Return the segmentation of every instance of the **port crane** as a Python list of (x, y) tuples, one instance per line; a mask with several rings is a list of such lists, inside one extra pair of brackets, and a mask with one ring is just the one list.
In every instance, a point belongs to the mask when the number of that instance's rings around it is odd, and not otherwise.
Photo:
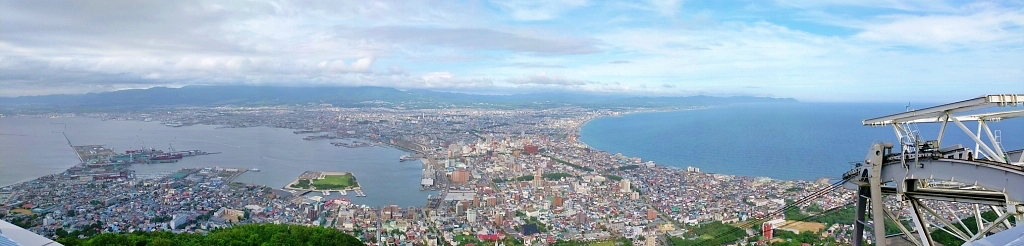
[[(1000, 131), (991, 129), (990, 124), (1013, 118), (1024, 117), (1024, 94), (994, 94), (957, 102), (864, 120), (862, 125), (873, 127), (892, 127), (898, 141), (894, 143), (871, 143), (864, 161), (843, 175), (842, 187), (855, 191), (856, 215), (853, 239), (853, 245), (866, 245), (864, 231), (872, 231), (876, 245), (883, 246), (887, 243), (885, 218), (894, 221), (906, 240), (921, 246), (935, 245), (931, 233), (942, 230), (966, 242), (962, 245), (1000, 245), (1024, 243), (1024, 154), (1024, 150), (1003, 150)], [(954, 202), (974, 209), (971, 215), (976, 217), (975, 231), (969, 230), (950, 207), (936, 204)], [(942, 140), (950, 125), (959, 129), (971, 139), (973, 143), (947, 143)], [(915, 124), (942, 124), (935, 139), (923, 140)], [(993, 211), (998, 217), (990, 222), (981, 217), (982, 209)], [(900, 222), (899, 211), (909, 216), (912, 223), (908, 228)], [(966, 124), (977, 122), (976, 130), (972, 131)], [(1023, 129), (1024, 125), (1014, 123), (1013, 129)]]

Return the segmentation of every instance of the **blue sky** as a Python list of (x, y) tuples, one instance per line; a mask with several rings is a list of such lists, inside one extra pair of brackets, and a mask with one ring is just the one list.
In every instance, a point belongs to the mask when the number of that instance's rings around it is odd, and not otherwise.
[(616, 2), (571, 0), (565, 1), (317, 1), (84, 1), (78, 2), (0, 1), (0, 74), (0, 96), (82, 93), (162, 86), (241, 84), (307, 86), (372, 86), (492, 94), (556, 91), (662, 96), (709, 95), (749, 95), (797, 98), (804, 101), (831, 101), (944, 102), (995, 93), (1021, 93), (1024, 88), (1024, 1), (960, 2), (917, 0), (644, 1)]

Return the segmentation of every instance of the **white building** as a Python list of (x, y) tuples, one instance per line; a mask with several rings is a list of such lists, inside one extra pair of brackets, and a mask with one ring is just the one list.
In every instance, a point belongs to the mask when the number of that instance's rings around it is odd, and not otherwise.
[(170, 227), (173, 229), (177, 229), (180, 226), (185, 224), (188, 220), (188, 216), (185, 214), (176, 214), (172, 216), (172, 221), (168, 222)]
[(467, 219), (470, 224), (475, 224), (477, 220), (477, 214), (476, 210), (468, 210), (467, 213)]

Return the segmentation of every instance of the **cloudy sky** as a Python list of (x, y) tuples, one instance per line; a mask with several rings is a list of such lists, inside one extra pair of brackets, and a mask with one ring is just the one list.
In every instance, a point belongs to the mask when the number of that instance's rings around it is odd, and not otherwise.
[(312, 86), (372, 86), (495, 94), (547, 91), (571, 91), (649, 95), (757, 95), (795, 98), (806, 101), (951, 101), (992, 93), (1024, 92), (1024, 1), (956, 2), (921, 0), (833, 0), (608, 2), (580, 0), (500, 1), (130, 1), (0, 1), (0, 96), (82, 93), (162, 86), (241, 84)]

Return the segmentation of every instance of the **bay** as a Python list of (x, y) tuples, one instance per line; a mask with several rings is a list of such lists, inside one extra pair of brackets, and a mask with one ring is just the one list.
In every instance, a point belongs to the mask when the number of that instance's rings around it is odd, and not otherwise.
[[(767, 104), (743, 104), (713, 107), (705, 109), (668, 112), (628, 114), (620, 117), (606, 117), (593, 120), (582, 126), (580, 140), (597, 150), (637, 157), (664, 165), (682, 168), (691, 166), (700, 168), (704, 172), (794, 180), (812, 180), (823, 177), (836, 179), (852, 167), (851, 163), (863, 161), (871, 142), (897, 142), (893, 127), (862, 127), (862, 120), (906, 111), (906, 104), (858, 103), (771, 103)], [(990, 123), (993, 130), (1000, 129), (1004, 149), (1012, 150), (1024, 148), (1024, 118)], [(974, 142), (953, 123), (947, 125), (947, 133), (942, 145), (961, 143), (973, 150)], [(935, 139), (939, 130), (939, 124), (915, 124), (923, 139)], [(977, 123), (965, 122), (974, 131)], [(916, 103), (912, 105), (924, 107), (933, 104)]]
[[(292, 134), (293, 130), (263, 127), (243, 128), (220, 128), (216, 126), (202, 125), (183, 127), (168, 127), (155, 122), (101, 120), (92, 118), (50, 118), (0, 117), (0, 187), (63, 171), (79, 162), (68, 141), (75, 145), (99, 144), (117, 151), (145, 148), (188, 150), (197, 149), (221, 154), (187, 157), (175, 163), (149, 164), (137, 164), (132, 167), (140, 175), (174, 172), (183, 168), (212, 167), (239, 168), (243, 169), (258, 168), (262, 172), (246, 172), (235, 181), (264, 185), (274, 188), (281, 188), (305, 171), (338, 171), (353, 172), (367, 197), (356, 197), (351, 193), (343, 197), (356, 203), (371, 206), (399, 205), (403, 207), (424, 205), (428, 195), (436, 195), (436, 192), (419, 190), (422, 165), (419, 161), (399, 162), (399, 157), (407, 153), (390, 147), (343, 148), (331, 145), (328, 140), (314, 141), (301, 140), (304, 135)], [(341, 197), (336, 192), (329, 197)]]

